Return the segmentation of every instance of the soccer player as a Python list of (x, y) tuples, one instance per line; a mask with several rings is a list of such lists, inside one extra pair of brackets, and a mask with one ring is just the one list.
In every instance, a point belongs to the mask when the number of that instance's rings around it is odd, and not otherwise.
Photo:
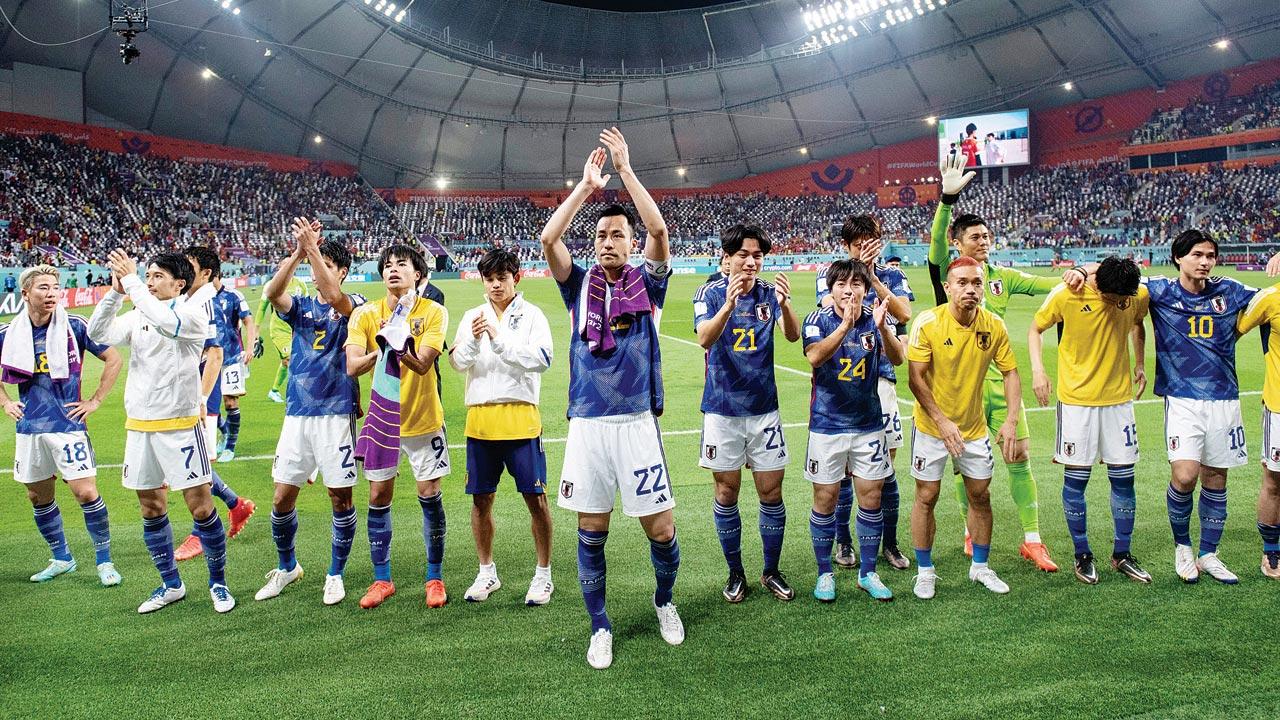
[[(59, 304), (61, 294), (59, 269), (48, 265), (39, 265), (22, 271), (19, 284), (26, 308), (0, 329), (0, 381), (18, 385), (19, 400), (12, 400), (1, 384), (0, 395), (6, 415), (16, 421), (14, 479), (23, 484), (32, 503), (36, 526), (53, 552), (48, 567), (30, 577), (32, 582), (45, 582), (78, 568), (64, 536), (62, 517), (54, 496), (57, 476), (61, 474), (82, 510), (87, 529), (94, 544), (97, 575), (104, 586), (120, 585), (122, 579), (111, 560), (108, 510), (96, 487), (96, 460), (85, 419), (98, 409), (117, 379), (124, 363), (118, 351), (89, 339), (87, 322), (82, 317), (68, 314)], [(105, 363), (98, 386), (91, 398), (82, 399), (81, 376), (86, 351)]]
[[(385, 299), (362, 305), (351, 314), (345, 348), (347, 373), (353, 377), (372, 371), (379, 358), (378, 334), (403, 300), (413, 347), (399, 356), (400, 378), (399, 451), (408, 458), (416, 483), (417, 496), (423, 515), (423, 533), (428, 557), (424, 589), (427, 607), (438, 608), (447, 604), (447, 593), (441, 571), (445, 543), (446, 523), (440, 485), (443, 477), (451, 472), (442, 405), (437, 386), (436, 361), (442, 349), (448, 321), (446, 308), (416, 293), (418, 285), (429, 274), (423, 255), (408, 245), (394, 244), (381, 251), (377, 266), (387, 292)], [(361, 608), (374, 609), (396, 592), (391, 578), (390, 551), (392, 528), (390, 509), (398, 467), (363, 470), (371, 486), (367, 523), (375, 580), (360, 601)]]
[(541, 376), (551, 365), (553, 352), (551, 332), (545, 314), (516, 290), (520, 277), (520, 260), (513, 252), (495, 247), (477, 264), (484, 283), (486, 303), (464, 313), (448, 358), (454, 368), (465, 374), (467, 474), (466, 492), (472, 496), (471, 526), (480, 566), (476, 579), (464, 594), (467, 601), (482, 602), (501, 587), (492, 553), (494, 530), (492, 511), (495, 494), (504, 469), (511, 475), (531, 515), (536, 561), (535, 571), (524, 600), (528, 606), (548, 604), (554, 589), (551, 574), (552, 521), (545, 493), (547, 471), (539, 407)]
[(604, 549), (616, 495), (621, 493), (623, 513), (638, 518), (648, 538), (657, 584), (653, 599), (662, 638), (671, 645), (681, 645), (686, 633), (671, 595), (681, 560), (673, 515), (674, 499), (657, 420), (664, 406), (657, 318), (665, 299), (670, 273), (670, 248), (665, 224), (657, 205), (631, 169), (627, 142), (615, 127), (599, 135), (648, 232), (642, 269), (628, 265), (635, 235), (635, 222), (630, 212), (618, 205), (608, 205), (597, 215), (594, 245), (596, 264), (587, 270), (574, 263), (562, 237), (587, 198), (605, 186), (611, 176), (600, 174), (607, 155), (604, 147), (595, 148), (585, 164), (582, 179), (553, 214), (541, 235), (543, 251), (569, 313), (573, 328), (570, 339), (569, 425), (557, 504), (578, 513), (578, 566), (580, 583), (592, 630), (586, 661), (596, 670), (612, 664), (613, 630), (605, 608), (606, 568)]
[[(849, 259), (858, 259), (872, 269), (871, 286), (866, 288), (867, 304), (881, 298), (888, 307), (888, 321), (896, 327), (894, 341), (901, 346), (911, 314), (909, 301), (915, 298), (902, 271), (877, 262), (882, 246), (881, 229), (877, 221), (869, 215), (849, 216), (842, 225), (840, 235)], [(896, 372), (886, 353), (882, 353), (877, 388), (890, 457), (890, 467), (904, 441), (896, 386)], [(850, 528), (855, 493), (852, 476), (848, 476), (841, 481), (835, 513), (836, 544), (835, 561), (839, 567), (850, 568), (859, 566)], [(884, 518), (882, 541), (885, 560), (895, 569), (907, 569), (910, 561), (898, 549), (897, 534), (900, 497), (896, 475), (891, 475), (883, 483), (882, 504)], [(816, 294), (819, 307), (829, 307), (833, 304), (827, 279), (828, 266), (818, 272)]]
[[(1261, 571), (1265, 577), (1280, 581), (1280, 284), (1258, 291), (1238, 321), (1237, 332), (1242, 333), (1264, 325), (1268, 326), (1265, 345), (1266, 370), (1263, 391), (1263, 459), (1262, 486), (1259, 493), (1257, 527), (1261, 536), (1263, 548)], [(1274, 277), (1280, 270), (1280, 254), (1276, 254), (1268, 264), (1268, 274)]]
[[(214, 313), (209, 319), (210, 337), (205, 342), (200, 363), (202, 396), (207, 398), (202, 423), (208, 447), (215, 447), (217, 439), (217, 423), (222, 403), (221, 382), (225, 353), (218, 329), (215, 294)], [(250, 499), (241, 497), (225, 483), (216, 470), (211, 468), (211, 493), (227, 505), (229, 516), (228, 539), (235, 538), (243, 529), (256, 510), (256, 504)], [(189, 297), (205, 285), (215, 282), (215, 273), (220, 274), (221, 260), (215, 251), (205, 245), (185, 248), (184, 253), (193, 266), (194, 274), (192, 283), (185, 293)], [(181, 562), (200, 556), (203, 550), (198, 533), (193, 530), (178, 547), (174, 557)]]
[(842, 481), (851, 473), (858, 504), (856, 527), (862, 558), (857, 586), (879, 601), (893, 600), (893, 595), (875, 572), (884, 524), (881, 502), (884, 481), (893, 475), (877, 390), (883, 356), (894, 366), (903, 363), (904, 355), (893, 325), (887, 322), (889, 299), (877, 300), (873, 309), (863, 306), (873, 279), (870, 269), (859, 260), (844, 260), (833, 263), (826, 274), (832, 304), (807, 316), (803, 329), (805, 355), (813, 369), (813, 390), (804, 475), (813, 485), (813, 504), (810, 517), (810, 534), (819, 570), (813, 595), (821, 602), (835, 601), (836, 588), (832, 566), (832, 548), (835, 538), (835, 509)]
[[(1175, 571), (1184, 582), (1195, 583), (1202, 571), (1222, 583), (1235, 584), (1239, 579), (1218, 559), (1217, 550), (1227, 517), (1226, 486), (1228, 469), (1248, 463), (1235, 366), (1236, 322), (1257, 291), (1230, 278), (1210, 277), (1218, 258), (1218, 243), (1203, 231), (1191, 229), (1178, 234), (1172, 245), (1172, 258), (1180, 273), (1176, 279), (1154, 277), (1146, 279), (1156, 350), (1155, 394), (1165, 398), (1165, 434), (1171, 477), (1167, 495), (1167, 507), (1175, 544)], [(1189, 524), (1197, 479), (1201, 486), (1199, 507), (1200, 535), (1198, 553), (1192, 551)], [(1135, 364), (1142, 367), (1144, 358), (1138, 357)]]
[[(209, 451), (200, 422), (202, 411), (199, 360), (208, 333), (212, 287), (208, 285), (185, 299), (182, 292), (193, 282), (194, 268), (184, 255), (173, 253), (157, 254), (147, 267), (145, 284), (138, 278), (136, 262), (119, 248), (107, 255), (113, 286), (94, 310), (88, 325), (89, 339), (107, 346), (129, 345), (131, 349), (125, 393), (126, 437), (122, 475), (124, 487), (137, 491), (142, 511), (144, 541), (163, 582), (138, 608), (139, 613), (155, 612), (187, 596), (173, 556), (173, 538), (168, 516), (167, 492), (180, 491), (191, 513), (204, 549), (214, 610), (223, 614), (236, 606), (225, 580), (226, 538), (222, 523), (211, 501)], [(126, 293), (135, 308), (117, 318)]]
[(702, 286), (694, 296), (694, 325), (699, 344), (706, 350), (706, 376), (701, 409), (704, 414), (701, 442), (700, 466), (712, 472), (715, 489), (713, 508), (714, 522), (730, 573), (722, 594), (729, 603), (740, 603), (748, 593), (741, 551), (741, 520), (737, 504), (744, 465), (751, 469), (760, 504), (759, 527), (763, 550), (762, 585), (780, 600), (790, 601), (796, 594), (778, 568), (786, 521), (781, 485), (789, 458), (779, 411), (774, 368), (774, 329), (779, 322), (788, 343), (800, 339), (800, 322), (792, 306), (789, 279), (779, 272), (773, 285), (758, 278), (772, 243), (759, 226), (736, 224), (721, 233), (722, 252), (729, 264), (726, 278)]
[[(965, 172), (964, 155), (952, 155), (941, 165), (942, 194), (933, 219), (930, 248), (927, 262), (936, 301), (939, 305), (948, 301), (942, 281), (943, 270), (951, 260), (948, 239), (960, 256), (975, 258), (983, 267), (986, 284), (983, 295), (983, 308), (1004, 319), (1012, 295), (1045, 296), (1060, 283), (1057, 278), (1032, 275), (1012, 268), (993, 264), (988, 253), (994, 238), (985, 221), (977, 215), (961, 214), (952, 219), (952, 211), (961, 193), (974, 176), (974, 171)], [(1005, 453), (1003, 445), (1001, 455), (1009, 474), (1010, 493), (1017, 509), (1024, 536), (1019, 554), (1045, 572), (1056, 572), (1058, 568), (1041, 538), (1038, 509), (1038, 488), (1029, 464), (1030, 433), (1024, 409), (1017, 417), (1017, 439)], [(989, 371), (983, 393), (984, 413), (989, 433), (996, 434), (1009, 415), (1008, 402), (1002, 391), (1000, 374), (993, 367)], [(968, 494), (961, 477), (956, 476), (955, 493), (966, 516)], [(1080, 273), (1067, 269), (1062, 278), (1074, 291), (1084, 282)], [(972, 538), (966, 525), (965, 554), (972, 555)]]
[(913, 411), (912, 474), (917, 483), (911, 523), (918, 571), (913, 593), (920, 599), (934, 598), (937, 578), (931, 554), (936, 528), (934, 511), (948, 455), (965, 483), (968, 499), (967, 522), (973, 537), (973, 555), (968, 577), (995, 593), (1009, 593), (1009, 587), (988, 565), (993, 526), (989, 490), (994, 463), (983, 406), (984, 376), (993, 362), (1001, 374), (1010, 412), (995, 434), (996, 442), (1006, 453), (1016, 441), (1016, 425), (1020, 412), (1021, 384), (1003, 320), (981, 306), (984, 280), (980, 261), (962, 256), (949, 264), (944, 285), (949, 302), (919, 315), (912, 326), (907, 355), (910, 387), (916, 399)]
[[(233, 288), (224, 286), (221, 275), (221, 260), (212, 252), (212, 267), (201, 267), (210, 271), (212, 282), (216, 290), (214, 298), (214, 317), (218, 331), (219, 343), (223, 351), (223, 363), (219, 386), (226, 411), (222, 443), (216, 459), (220, 462), (227, 462), (234, 459), (241, 421), (239, 400), (247, 391), (251, 353), (245, 352), (244, 347), (255, 347), (258, 335), (258, 328), (243, 294)], [(241, 332), (243, 324), (243, 343)]]
[[(273, 305), (265, 295), (261, 299), (255, 317), (255, 321), (260, 329), (265, 325), (279, 359), (279, 363), (272, 386), (268, 393), (268, 399), (276, 403), (284, 403), (290, 356), (292, 345), (292, 331), (288, 323), (280, 319), (273, 309)], [(295, 276), (289, 279), (284, 294), (289, 297), (311, 297), (311, 291), (304, 280)], [(265, 353), (263, 338), (259, 335), (253, 349), (254, 358), (259, 358)], [(266, 320), (270, 312), (270, 321)]]
[[(350, 268), (351, 256), (347, 248), (332, 240), (321, 241), (318, 222), (296, 217), (291, 228), (297, 245), (263, 289), (279, 316), (290, 328), (292, 369), (288, 377), (286, 412), (272, 467), (275, 490), (272, 508), (272, 533), (278, 556), (278, 566), (267, 574), (267, 582), (255, 595), (256, 601), (277, 597), (285, 587), (303, 577), (303, 569), (296, 556), (295, 542), (298, 526), (296, 503), (300, 489), (320, 473), (332, 504), (332, 535), (331, 560), (323, 588), (323, 604), (335, 605), (346, 596), (343, 575), (357, 526), (352, 491), (358, 478), (354, 456), (356, 415), (359, 408), (359, 383), (346, 373), (345, 345), (350, 314), (365, 301), (360, 295), (344, 293), (341, 286)], [(304, 259), (310, 264), (319, 298), (287, 295), (296, 268)]]
[(1130, 337), (1136, 358), (1144, 357), (1145, 331), (1142, 322), (1148, 310), (1149, 294), (1140, 282), (1140, 272), (1133, 260), (1110, 257), (1104, 260), (1079, 292), (1072, 292), (1064, 285), (1052, 291), (1036, 314), (1028, 338), (1035, 396), (1042, 406), (1048, 406), (1052, 386), (1045, 372), (1042, 357), (1042, 332), (1061, 323), (1058, 351), (1058, 423), (1055, 462), (1064, 465), (1063, 506), (1075, 550), (1075, 575), (1083, 584), (1097, 584), (1098, 575), (1088, 540), (1085, 491), (1094, 462), (1106, 463), (1111, 487), (1110, 499), (1115, 532), (1112, 567), (1138, 583), (1151, 583), (1151, 578), (1130, 552), (1136, 505), (1134, 468), (1140, 456), (1133, 402), (1147, 386), (1142, 364), (1131, 367), (1136, 392), (1130, 391)]

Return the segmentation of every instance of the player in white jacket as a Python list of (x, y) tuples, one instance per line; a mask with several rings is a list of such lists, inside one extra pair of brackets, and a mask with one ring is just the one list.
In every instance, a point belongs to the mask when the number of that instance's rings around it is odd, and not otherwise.
[[(167, 491), (180, 490), (195, 522), (195, 529), (205, 550), (213, 608), (223, 614), (236, 606), (225, 582), (226, 537), (223, 525), (212, 504), (209, 449), (200, 422), (203, 411), (200, 359), (209, 331), (211, 284), (184, 298), (184, 290), (193, 283), (194, 268), (184, 255), (169, 252), (155, 256), (147, 267), (145, 283), (137, 277), (137, 263), (119, 248), (107, 256), (112, 274), (112, 288), (94, 310), (87, 329), (91, 340), (109, 346), (129, 345), (131, 349), (125, 392), (126, 428), (123, 485), (137, 492), (143, 518), (144, 542), (164, 582), (137, 608), (140, 613), (150, 613), (185, 598), (186, 592), (175, 563), (172, 530), (168, 517)], [(126, 293), (135, 308), (117, 318)]]
[(541, 439), (542, 426), (538, 407), (541, 375), (552, 363), (552, 335), (544, 313), (516, 292), (520, 268), (518, 256), (496, 247), (479, 262), (487, 302), (464, 313), (448, 358), (455, 369), (466, 374), (465, 402), (468, 408), (466, 423), (467, 472), (466, 491), (473, 499), (471, 525), (479, 559), (479, 573), (465, 595), (467, 601), (482, 602), (501, 587), (492, 555), (493, 531), (492, 504), (504, 467), (513, 477), (530, 511), (537, 562), (535, 573), (525, 598), (526, 605), (546, 605), (554, 589), (550, 571), (552, 523), (545, 495), (546, 461)]

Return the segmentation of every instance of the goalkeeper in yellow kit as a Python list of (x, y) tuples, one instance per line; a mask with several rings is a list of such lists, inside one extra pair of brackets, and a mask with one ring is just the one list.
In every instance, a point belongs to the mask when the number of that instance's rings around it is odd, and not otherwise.
[[(283, 391), (286, 385), (288, 374), (289, 355), (292, 341), (292, 328), (271, 311), (271, 304), (264, 294), (260, 301), (255, 318), (259, 327), (263, 327), (268, 313), (272, 314), (269, 329), (269, 334), (280, 360), (273, 385), (268, 394), (268, 399), (277, 403), (284, 403)], [(295, 276), (289, 282), (286, 292), (286, 296), (310, 296), (310, 290), (305, 281)], [(254, 358), (260, 358), (264, 352), (264, 344), (261, 336), (259, 336), (253, 349)]]

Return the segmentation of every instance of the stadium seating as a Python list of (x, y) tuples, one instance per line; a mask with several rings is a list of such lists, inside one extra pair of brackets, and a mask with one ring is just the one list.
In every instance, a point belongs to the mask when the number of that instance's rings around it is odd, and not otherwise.
[(1147, 122), (1133, 132), (1131, 139), (1132, 144), (1146, 144), (1166, 142), (1204, 136), (1232, 133), (1280, 126), (1280, 80), (1256, 87), (1250, 93), (1215, 101), (1194, 98), (1183, 107), (1170, 109), (1157, 108)]

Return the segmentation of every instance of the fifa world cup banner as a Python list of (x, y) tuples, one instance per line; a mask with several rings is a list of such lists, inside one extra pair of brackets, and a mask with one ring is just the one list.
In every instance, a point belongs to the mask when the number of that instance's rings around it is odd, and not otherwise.
[(910, 185), (900, 185), (884, 186), (877, 188), (877, 207), (883, 208), (898, 207), (909, 207), (929, 203), (937, 200), (939, 196), (938, 185), (934, 184), (912, 184)]

